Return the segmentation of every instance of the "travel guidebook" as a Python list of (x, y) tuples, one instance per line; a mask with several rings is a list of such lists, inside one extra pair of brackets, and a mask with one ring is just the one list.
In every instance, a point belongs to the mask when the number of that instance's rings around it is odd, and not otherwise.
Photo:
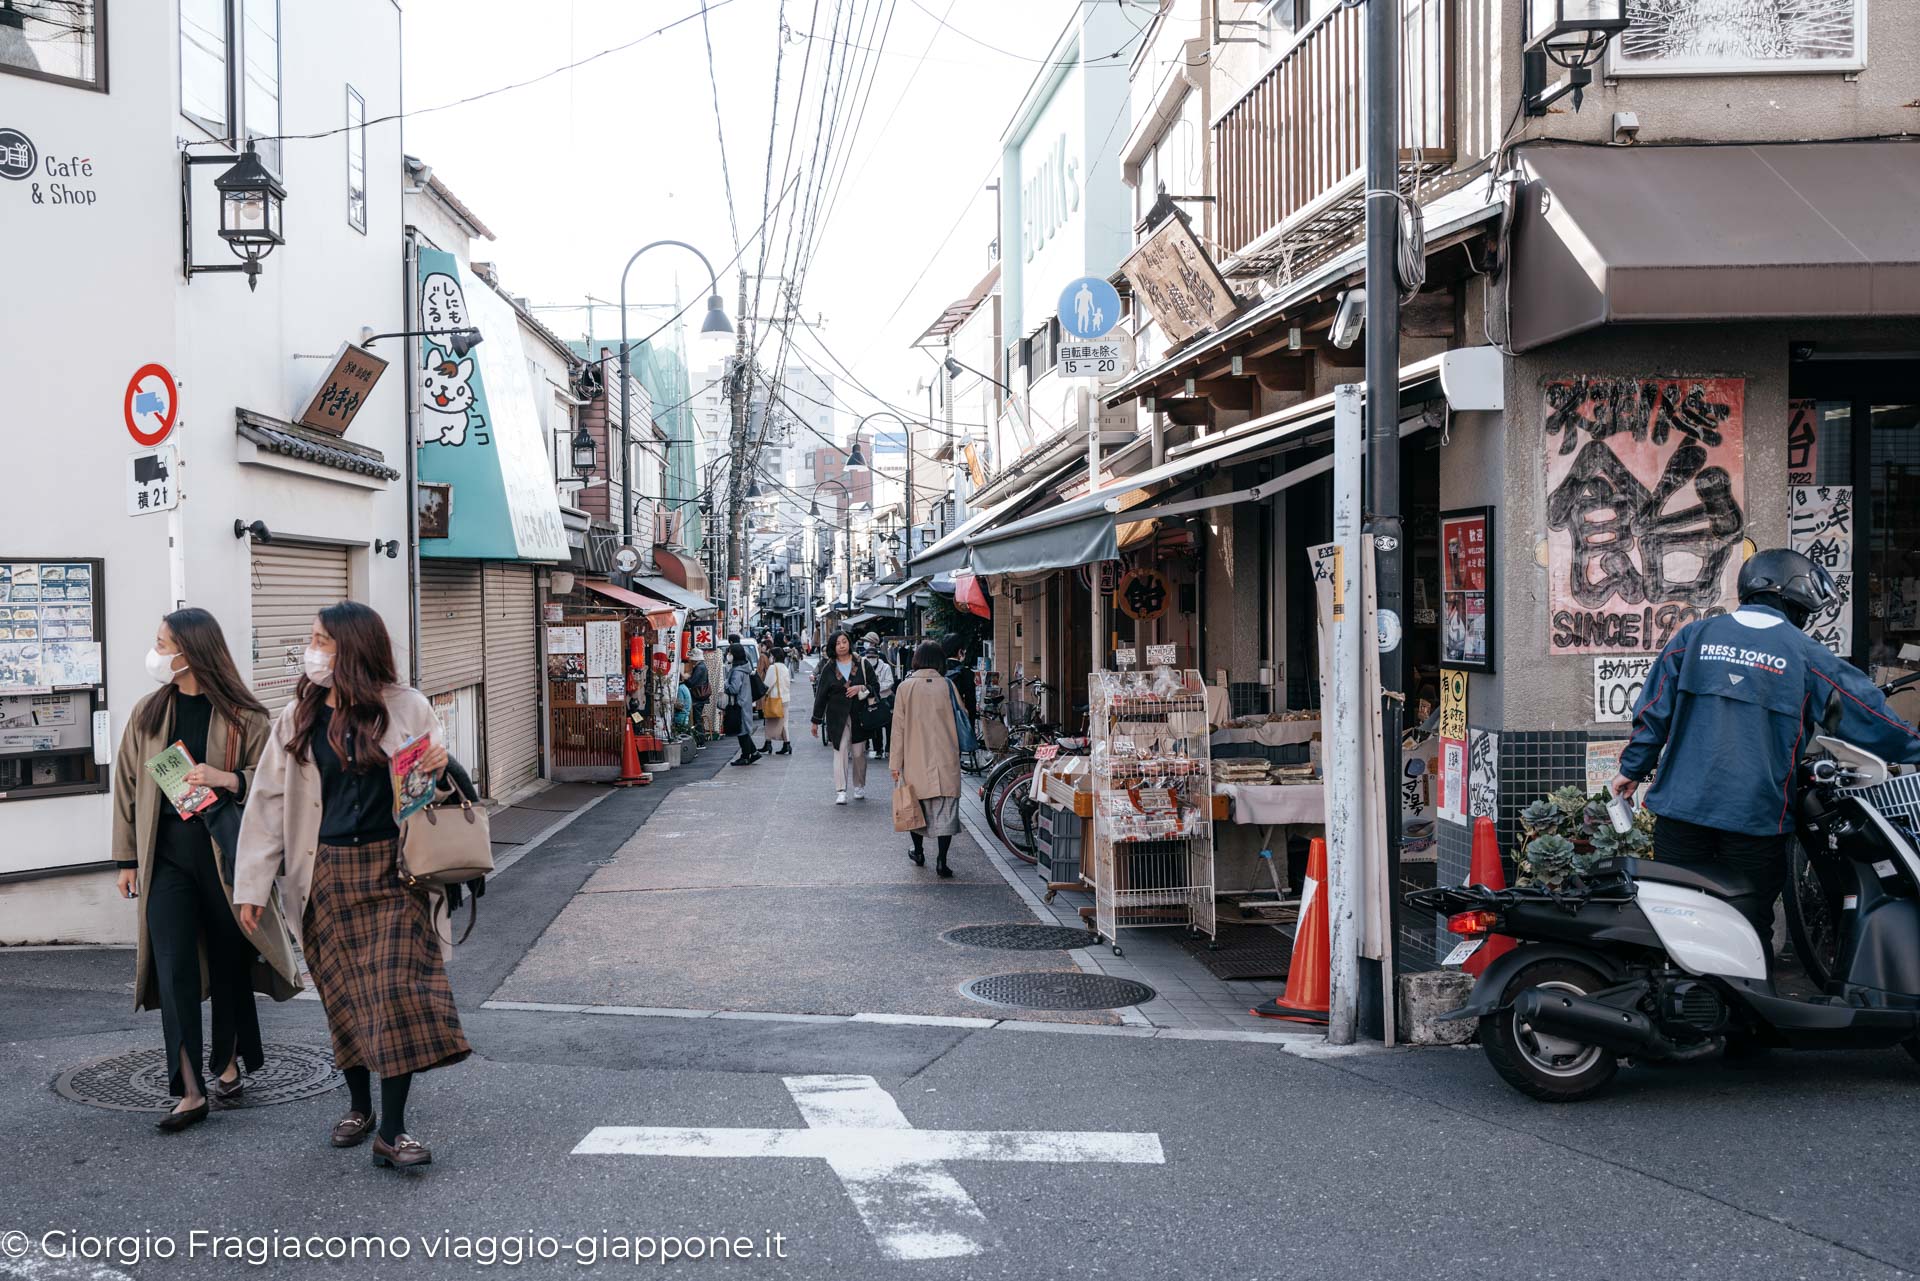
[(211, 787), (189, 785), (185, 778), (196, 763), (182, 741), (177, 741), (146, 762), (146, 768), (164, 793), (174, 805), (182, 819), (190, 818), (212, 807), (218, 799)]
[(435, 786), (435, 775), (421, 763), (431, 744), (430, 734), (423, 734), (402, 745), (390, 758), (390, 770), (394, 793), (394, 815), (397, 823), (424, 807), (431, 801)]

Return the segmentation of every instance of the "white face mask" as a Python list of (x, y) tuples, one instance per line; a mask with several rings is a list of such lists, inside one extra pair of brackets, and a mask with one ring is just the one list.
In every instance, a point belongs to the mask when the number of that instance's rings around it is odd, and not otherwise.
[(303, 670), (308, 679), (322, 687), (330, 687), (333, 682), (333, 654), (310, 647), (303, 652)]
[(179, 673), (173, 666), (173, 662), (179, 655), (162, 653), (155, 648), (151, 648), (145, 658), (145, 668), (150, 677), (159, 684), (164, 685), (172, 683)]

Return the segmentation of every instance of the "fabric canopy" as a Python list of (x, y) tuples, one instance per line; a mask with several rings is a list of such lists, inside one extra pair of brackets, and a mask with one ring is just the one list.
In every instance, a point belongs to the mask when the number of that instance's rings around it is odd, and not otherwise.
[(663, 576), (651, 575), (638, 575), (633, 580), (636, 587), (666, 602), (694, 612), (709, 611), (715, 608), (715, 603), (699, 593), (682, 586)]
[(1055, 523), (1021, 532), (1016, 527), (991, 540), (974, 545), (968, 565), (975, 574), (1017, 574), (1071, 567), (1118, 557), (1113, 515), (1102, 513), (1065, 523)]
[(665, 630), (676, 626), (675, 609), (667, 603), (599, 580), (582, 580), (580, 586), (605, 598), (645, 614), (649, 625), (655, 630)]
[(1517, 205), (1511, 272), (1511, 346), (1524, 351), (1608, 323), (1785, 318), (1907, 316), (1920, 314), (1920, 239), (1912, 231), (1920, 199), (1920, 144), (1885, 141), (1771, 144), (1758, 146), (1533, 147), (1523, 153), (1529, 183)]

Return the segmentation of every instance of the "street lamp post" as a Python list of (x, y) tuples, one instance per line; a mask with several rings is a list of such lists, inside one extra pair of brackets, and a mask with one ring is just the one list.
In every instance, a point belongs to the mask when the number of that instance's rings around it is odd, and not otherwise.
[(818, 490), (830, 485), (839, 489), (842, 496), (842, 535), (845, 546), (843, 557), (844, 564), (845, 596), (849, 612), (852, 607), (852, 563), (851, 518), (852, 502), (850, 489), (838, 478), (829, 478), (816, 485), (815, 494), (810, 503), (809, 517), (818, 517)]
[(732, 333), (733, 327), (724, 312), (724, 301), (718, 293), (717, 275), (705, 255), (695, 247), (680, 240), (662, 239), (645, 245), (630, 257), (622, 273), (620, 291), (620, 333), (619, 370), (621, 388), (620, 465), (623, 545), (631, 545), (633, 505), (629, 494), (630, 446), (629, 420), (630, 404), (630, 347), (627, 325), (627, 282), (632, 266), (646, 252), (662, 246), (680, 247), (694, 253), (708, 270), (712, 287), (701, 329), (701, 333)]

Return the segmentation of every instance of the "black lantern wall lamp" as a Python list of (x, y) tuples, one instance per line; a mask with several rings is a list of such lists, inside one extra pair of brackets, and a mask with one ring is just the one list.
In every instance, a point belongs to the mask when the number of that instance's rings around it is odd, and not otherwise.
[[(1579, 110), (1585, 89), (1593, 83), (1593, 70), (1613, 37), (1630, 26), (1626, 0), (1527, 0), (1525, 38), (1523, 98), (1528, 116), (1546, 115), (1551, 104), (1571, 94), (1575, 112)], [(1553, 84), (1548, 84), (1549, 64), (1562, 68), (1568, 73)]]
[[(182, 155), (183, 271), (189, 282), (197, 273), (242, 271), (247, 277), (250, 291), (256, 289), (262, 260), (283, 242), (283, 206), (287, 191), (262, 163), (251, 141), (241, 155)], [(222, 164), (230, 166), (213, 181), (219, 196), (219, 235), (241, 261), (231, 264), (198, 264), (193, 261), (192, 210), (192, 174), (197, 165)]]
[(596, 460), (596, 446), (584, 423), (579, 426), (571, 442), (572, 460), (576, 476), (584, 479), (591, 473)]

